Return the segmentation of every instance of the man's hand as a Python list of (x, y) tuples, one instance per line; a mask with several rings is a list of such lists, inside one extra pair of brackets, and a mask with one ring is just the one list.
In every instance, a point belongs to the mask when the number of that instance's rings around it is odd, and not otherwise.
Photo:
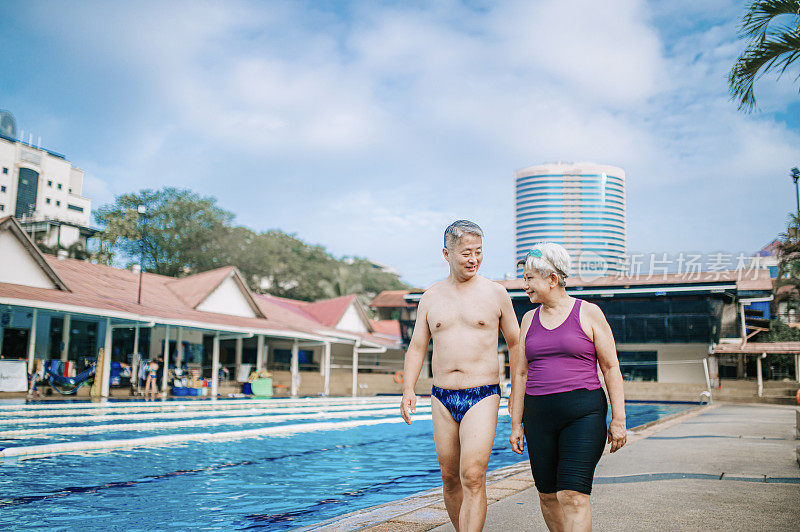
[(511, 435), (509, 440), (511, 444), (511, 448), (515, 453), (519, 454), (523, 454), (524, 448), (524, 431), (522, 425), (518, 425), (512, 427)]
[(627, 438), (626, 424), (624, 419), (616, 419), (612, 417), (612, 419), (609, 425), (607, 442), (611, 444), (610, 452), (613, 453), (621, 448), (625, 445)]
[(411, 419), (410, 414), (416, 412), (416, 405), (417, 399), (416, 394), (412, 391), (404, 391), (400, 406), (401, 410), (401, 415), (407, 424), (411, 424)]

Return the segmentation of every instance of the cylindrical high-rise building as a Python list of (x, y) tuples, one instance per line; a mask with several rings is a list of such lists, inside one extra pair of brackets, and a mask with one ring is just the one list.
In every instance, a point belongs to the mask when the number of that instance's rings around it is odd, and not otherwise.
[(625, 171), (617, 167), (600, 165), (592, 163), (558, 163), (527, 167), (516, 172), (516, 260), (522, 259), (535, 242), (542, 241), (558, 242), (566, 247), (573, 259), (573, 274), (590, 271), (618, 272), (624, 268), (626, 249)]

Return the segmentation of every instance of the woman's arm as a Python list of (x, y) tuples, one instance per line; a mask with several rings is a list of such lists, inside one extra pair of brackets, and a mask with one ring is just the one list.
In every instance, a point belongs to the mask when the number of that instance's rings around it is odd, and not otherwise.
[(532, 310), (523, 316), (521, 326), (518, 347), (512, 354), (510, 350), (511, 361), (511, 393), (509, 399), (509, 411), (512, 421), (512, 432), (510, 438), (512, 450), (521, 455), (524, 449), (524, 432), (522, 424), (524, 405), (524, 399), (528, 368), (527, 360), (525, 354), (525, 339), (532, 320)]
[(603, 374), (611, 405), (612, 417), (609, 427), (608, 441), (611, 445), (610, 452), (614, 452), (625, 445), (627, 436), (624, 391), (623, 382), (612, 331), (601, 309), (596, 304), (588, 304), (587, 308), (592, 327), (594, 342), (600, 368)]

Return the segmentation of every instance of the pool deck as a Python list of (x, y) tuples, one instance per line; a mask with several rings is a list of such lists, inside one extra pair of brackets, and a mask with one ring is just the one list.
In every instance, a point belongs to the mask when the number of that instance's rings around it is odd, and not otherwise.
[[(697, 408), (644, 426), (630, 433), (628, 445), (617, 453), (605, 455), (598, 465), (592, 497), (593, 523), (597, 529), (678, 530), (797, 530), (800, 522), (800, 472), (797, 461), (796, 418), (797, 407), (765, 405), (721, 404)], [(441, 498), (440, 488), (309, 527), (303, 530), (365, 530), (375, 532), (453, 531)], [(489, 505), (485, 530), (547, 530), (539, 509), (538, 496), (526, 461), (489, 473), (487, 490)]]

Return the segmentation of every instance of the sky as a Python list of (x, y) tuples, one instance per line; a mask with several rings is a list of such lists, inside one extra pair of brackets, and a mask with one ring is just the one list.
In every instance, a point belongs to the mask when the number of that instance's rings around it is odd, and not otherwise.
[(622, 167), (627, 175), (627, 245), (630, 253), (755, 252), (785, 229), (788, 213), (795, 209), (795, 193), (788, 169), (800, 165), (800, 97), (794, 75), (765, 77), (756, 84), (759, 112), (743, 115), (729, 99), (726, 76), (745, 44), (736, 33), (747, 3), (721, 0), (687, 1), (597, 0), (377, 2), (295, 1), (48, 2), (29, 0), (0, 2), (0, 30), (7, 44), (0, 56), (0, 107), (15, 115), (17, 126), (85, 171), (84, 195), (97, 207), (141, 188), (180, 187), (218, 198), (219, 205), (236, 214), (235, 223), (259, 231), (277, 228), (324, 247), (335, 256), (362, 256), (395, 267), (409, 284), (424, 287), (448, 274), (441, 252), (442, 231), (451, 221), (465, 217), (480, 224), (485, 231), (483, 275), (496, 279), (514, 271), (514, 170), (551, 161), (588, 161)]

